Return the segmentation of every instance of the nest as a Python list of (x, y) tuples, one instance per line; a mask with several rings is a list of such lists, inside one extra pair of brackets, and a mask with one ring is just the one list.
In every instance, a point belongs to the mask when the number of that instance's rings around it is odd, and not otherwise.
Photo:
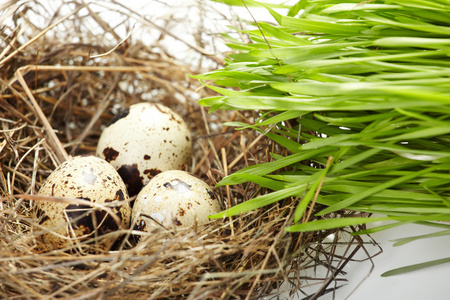
[[(189, 21), (173, 15), (149, 19), (113, 1), (87, 4), (81, 1), (54, 3), (45, 8), (38, 1), (20, 2), (12, 1), (4, 4), (2, 17), (0, 59), (0, 124), (1, 197), (0, 208), (0, 298), (17, 299), (60, 298), (83, 299), (103, 298), (114, 299), (148, 298), (153, 299), (230, 299), (257, 298), (264, 295), (292, 294), (309, 284), (319, 284), (318, 290), (323, 292), (331, 282), (335, 282), (342, 269), (332, 267), (334, 261), (347, 261), (351, 258), (335, 257), (333, 248), (326, 248), (324, 240), (331, 232), (320, 232), (308, 234), (287, 233), (283, 230), (291, 222), (297, 199), (286, 199), (266, 208), (233, 218), (213, 221), (207, 227), (194, 230), (159, 230), (133, 247), (124, 243), (112, 251), (81, 253), (45, 249), (40, 242), (40, 232), (34, 229), (37, 221), (33, 213), (36, 201), (42, 201), (35, 194), (54, 168), (70, 156), (94, 153), (102, 129), (125, 107), (144, 101), (161, 103), (171, 108), (183, 117), (189, 126), (194, 140), (194, 153), (188, 170), (213, 186), (225, 176), (246, 166), (270, 160), (269, 151), (281, 154), (287, 151), (253, 130), (236, 131), (221, 124), (228, 121), (253, 122), (260, 114), (256, 111), (234, 112), (220, 111), (210, 114), (195, 101), (214, 94), (186, 75), (207, 71), (205, 64), (212, 68), (220, 67), (222, 56), (211, 55), (216, 49), (202, 23), (185, 27), (195, 38), (182, 40), (170, 29)], [(228, 207), (265, 193), (264, 189), (249, 183), (230, 187), (217, 188), (215, 192), (224, 206)], [(204, 17), (207, 11), (217, 17), (215, 25), (227, 18), (203, 3), (193, 2), (185, 7)], [(322, 278), (305, 278), (303, 270), (324, 266), (329, 272)], [(168, 39), (186, 48), (175, 53), (164, 43)], [(115, 14), (114, 25), (102, 20), (104, 11)], [(139, 39), (147, 33), (153, 40)], [(208, 32), (215, 32), (216, 28), (208, 27)]]

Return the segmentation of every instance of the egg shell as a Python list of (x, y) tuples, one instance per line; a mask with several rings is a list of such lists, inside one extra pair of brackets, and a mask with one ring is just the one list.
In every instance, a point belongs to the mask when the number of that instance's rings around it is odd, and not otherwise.
[[(63, 163), (52, 172), (39, 190), (39, 195), (82, 199), (101, 204), (129, 200), (125, 184), (115, 169), (106, 161), (94, 156), (77, 156)], [(55, 202), (38, 201), (37, 205), (37, 215), (40, 219), (40, 225), (53, 231), (42, 235), (43, 241), (51, 247), (58, 249), (68, 247), (84, 239), (102, 235), (117, 230), (119, 227), (116, 221), (105, 210), (93, 209), (89, 206)], [(127, 202), (120, 206), (109, 207), (121, 220), (121, 227), (126, 228), (130, 227), (131, 209)], [(102, 239), (101, 247), (108, 250), (115, 241)], [(85, 214), (88, 211), (94, 211), (94, 213)]]
[(96, 151), (96, 155), (104, 159), (113, 165), (122, 177), (127, 186), (130, 197), (136, 195), (151, 178), (160, 172), (173, 169), (182, 169), (183, 165), (189, 164), (192, 153), (192, 144), (189, 130), (183, 119), (169, 108), (161, 104), (140, 103), (129, 106), (130, 108), (122, 112), (101, 134)]
[[(184, 171), (176, 170), (169, 170), (161, 173), (155, 176), (141, 191), (137, 197), (132, 211), (133, 219), (136, 219), (136, 229), (147, 232), (151, 232), (153, 228), (160, 226), (159, 224), (167, 228), (174, 228), (172, 226), (193, 228), (195, 223), (200, 226), (205, 224), (210, 221), (208, 216), (217, 213), (221, 211), (219, 203), (211, 187), (203, 181), (195, 177)], [(159, 223), (154, 222), (144, 215), (151, 217)]]

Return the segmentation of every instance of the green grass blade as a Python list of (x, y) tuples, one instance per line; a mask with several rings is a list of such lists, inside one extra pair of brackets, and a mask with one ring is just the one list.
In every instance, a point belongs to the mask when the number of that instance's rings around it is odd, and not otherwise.
[(276, 202), (282, 199), (284, 199), (293, 195), (300, 195), (305, 190), (306, 184), (288, 188), (287, 188), (254, 198), (245, 202), (239, 204), (217, 214), (209, 216), (209, 218), (220, 218), (233, 216), (248, 212), (271, 204)]
[(285, 230), (289, 232), (302, 232), (315, 231), (326, 230), (341, 227), (351, 226), (364, 224), (368, 223), (382, 221), (386, 221), (390, 218), (373, 218), (355, 217), (350, 218), (330, 219), (326, 219), (297, 224), (287, 227)]
[(327, 207), (317, 214), (322, 215), (335, 211), (342, 209), (355, 203), (369, 196), (377, 193), (401, 183), (412, 179), (427, 173), (429, 173), (437, 169), (439, 166), (433, 166), (417, 172), (397, 178), (391, 180), (368, 189), (356, 195), (354, 195), (334, 205)]
[(416, 236), (404, 238), (393, 240), (396, 242), (392, 245), (395, 246), (399, 246), (418, 240), (428, 238), (438, 237), (448, 235), (450, 235), (450, 230), (445, 230), (439, 232), (428, 234)]
[[(302, 218), (308, 207), (310, 203), (313, 199), (315, 197), (316, 193), (318, 190), (328, 172), (330, 168), (329, 164), (327, 168), (322, 170), (317, 173), (318, 177), (308, 190), (305, 195), (301, 200), (299, 204), (298, 204), (294, 213), (294, 223), (297, 223)], [(329, 160), (330, 165), (331, 164), (332, 160)]]
[(256, 175), (260, 176), (265, 175), (277, 170), (298, 162), (303, 160), (312, 158), (316, 155), (326, 152), (330, 150), (330, 148), (322, 148), (314, 151), (302, 152), (288, 156), (278, 160), (262, 164), (252, 166), (245, 168), (230, 175), (221, 180), (217, 185), (217, 186), (237, 184), (246, 182), (244, 181), (246, 180), (238, 176), (241, 174), (245, 174)]
[[(230, 46), (241, 51), (226, 58), (226, 68), (195, 76), (201, 80), (212, 80), (217, 85), (210, 87), (224, 96), (201, 100), (202, 104), (210, 105), (210, 111), (221, 109), (258, 110), (262, 114), (252, 125), (236, 122), (227, 124), (266, 133), (268, 125), (272, 127), (267, 136), (288, 152), (270, 153), (274, 161), (246, 168), (224, 178), (218, 185), (239, 184), (249, 181), (273, 191), (239, 205), (232, 214), (237, 214), (291, 197), (305, 196), (297, 208), (296, 221), (303, 214), (318, 190), (317, 203), (329, 206), (320, 212), (319, 216), (342, 209), (384, 214), (392, 223), (361, 232), (372, 232), (412, 222), (425, 225), (450, 219), (450, 187), (447, 183), (450, 178), (450, 64), (448, 60), (450, 40), (450, 13), (448, 0), (401, 0), (364, 2), (356, 1), (319, 0), (307, 1), (302, 0), (292, 7), (286, 17), (263, 3), (279, 25), (260, 23), (260, 27), (270, 45), (270, 49), (258, 28), (250, 30), (235, 29), (251, 38), (251, 43), (243, 42), (228, 35)], [(347, 219), (321, 220), (312, 227), (302, 224), (293, 225), (290, 230), (336, 228), (370, 220)], [(329, 156), (333, 156), (336, 162), (324, 171)]]
[(444, 258), (430, 261), (422, 263), (411, 265), (391, 270), (381, 274), (381, 277), (387, 277), (394, 276), (407, 273), (410, 272), (420, 270), (447, 263), (450, 263), (450, 257), (446, 258)]

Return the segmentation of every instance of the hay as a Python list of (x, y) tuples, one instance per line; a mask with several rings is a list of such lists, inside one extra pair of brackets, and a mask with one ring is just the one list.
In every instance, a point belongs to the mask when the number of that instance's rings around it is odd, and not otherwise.
[[(347, 262), (351, 257), (338, 257), (322, 243), (330, 232), (323, 232), (305, 235), (284, 232), (284, 227), (290, 224), (297, 199), (287, 199), (264, 210), (255, 211), (239, 217), (211, 222), (210, 226), (192, 231), (160, 230), (146, 237), (136, 246), (124, 239), (112, 252), (99, 251), (83, 253), (76, 251), (47, 250), (40, 242), (41, 231), (33, 212), (36, 201), (43, 201), (35, 194), (45, 179), (55, 167), (71, 155), (93, 154), (102, 129), (124, 107), (143, 101), (163, 103), (181, 115), (189, 125), (194, 139), (194, 154), (188, 170), (212, 185), (228, 174), (252, 164), (269, 161), (271, 151), (280, 154), (286, 151), (254, 131), (235, 131), (222, 125), (226, 121), (251, 122), (260, 115), (256, 111), (207, 113), (206, 109), (196, 104), (196, 100), (214, 94), (186, 75), (205, 71), (205, 62), (212, 68), (219, 66), (223, 57), (208, 55), (215, 50), (203, 26), (192, 25), (193, 34), (197, 39), (185, 41), (169, 30), (176, 19), (167, 17), (160, 20), (150, 20), (113, 1), (95, 5), (79, 1), (52, 1), (48, 8), (37, 1), (4, 3), (0, 20), (2, 37), (0, 52), (0, 159), (1, 163), (0, 192), (0, 298), (17, 299), (61, 298), (82, 299), (104, 298), (113, 299), (147, 298), (152, 299), (239, 299), (281, 294), (281, 283), (289, 283), (283, 289), (293, 293), (307, 284), (302, 274), (305, 269), (325, 265), (330, 271), (325, 278), (308, 278), (320, 284), (322, 292), (341, 274), (342, 269), (334, 269), (333, 262)], [(229, 207), (266, 192), (252, 183), (220, 188), (215, 191), (224, 207)], [(163, 44), (165, 39), (175, 39), (186, 46), (190, 55), (179, 58)], [(204, 16), (206, 11), (213, 11), (219, 21), (225, 17), (201, 2), (189, 7)], [(138, 26), (141, 33), (147, 30), (157, 37), (150, 45), (140, 40), (134, 26)], [(117, 17), (113, 25), (102, 20), (102, 12), (113, 12)], [(131, 228), (121, 232), (129, 236), (134, 233)], [(209, 28), (209, 32), (215, 32), (216, 28)]]

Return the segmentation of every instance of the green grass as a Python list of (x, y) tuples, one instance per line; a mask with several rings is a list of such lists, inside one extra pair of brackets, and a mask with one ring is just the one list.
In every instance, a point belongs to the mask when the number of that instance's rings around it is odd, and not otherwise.
[[(253, 41), (249, 43), (231, 39), (229, 47), (238, 51), (227, 59), (225, 68), (196, 76), (200, 81), (212, 80), (216, 84), (207, 86), (223, 95), (200, 100), (200, 104), (210, 107), (211, 112), (218, 109), (261, 111), (261, 118), (253, 124), (227, 123), (240, 130), (251, 129), (263, 132), (271, 125), (276, 124), (267, 136), (290, 151), (290, 155), (282, 157), (273, 153), (271, 162), (248, 167), (225, 177), (218, 185), (229, 185), (254, 182), (273, 191), (231, 208), (212, 217), (232, 216), (263, 207), (289, 197), (300, 197), (294, 222), (287, 231), (303, 231), (320, 230), (384, 220), (398, 222), (361, 232), (368, 233), (408, 223), (414, 223), (439, 226), (441, 221), (450, 221), (450, 1), (405, 0), (379, 1), (333, 1), (312, 0), (300, 1), (290, 8), (288, 15), (282, 15), (266, 5), (277, 25), (259, 22), (255, 29), (245, 31)], [(307, 223), (299, 223), (312, 201), (327, 206), (316, 215), (321, 216), (343, 209), (372, 213), (384, 216), (380, 218), (323, 219)], [(449, 228), (444, 228), (438, 235), (450, 235)], [(256, 1), (244, 1), (249, 4), (258, 5)]]

